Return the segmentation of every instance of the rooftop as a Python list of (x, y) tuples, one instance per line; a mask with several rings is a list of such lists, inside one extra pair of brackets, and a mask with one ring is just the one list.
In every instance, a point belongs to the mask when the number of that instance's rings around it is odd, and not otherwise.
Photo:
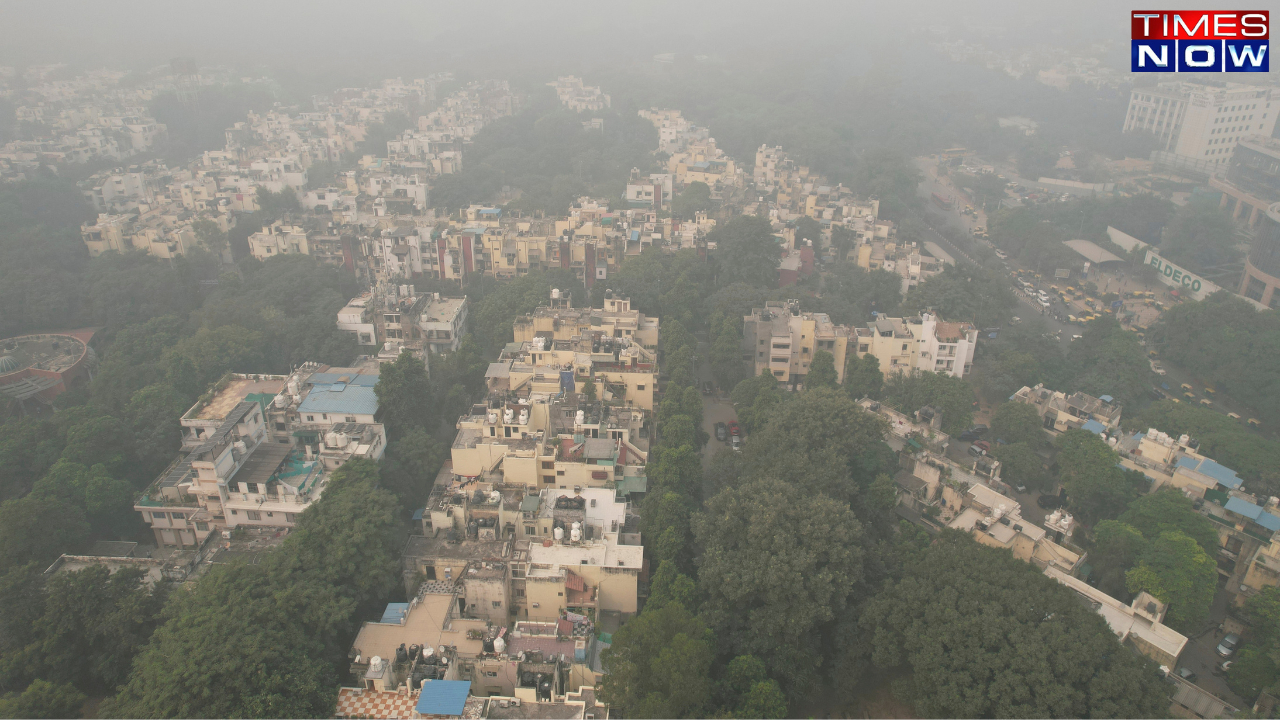
[(277, 395), (284, 387), (285, 379), (276, 377), (258, 380), (250, 378), (240, 378), (232, 376), (227, 381), (204, 406), (199, 408), (190, 418), (204, 420), (222, 420), (243, 400), (250, 395), (264, 394)]
[(1208, 458), (1194, 458), (1183, 455), (1176, 460), (1175, 467), (1181, 468), (1208, 476), (1220, 484), (1231, 489), (1238, 489), (1242, 484), (1242, 479), (1238, 477), (1236, 472)]
[(69, 335), (53, 334), (21, 336), (0, 340), (0, 377), (29, 368), (54, 372), (64, 372), (69, 369), (87, 353), (87, 347), (83, 341)]
[(470, 693), (471, 683), (467, 681), (437, 680), (430, 680), (423, 683), (416, 708), (417, 713), (421, 715), (444, 715), (461, 716), (468, 697)]
[(450, 543), (445, 532), (435, 536), (424, 536), (416, 535), (410, 536), (403, 552), (404, 557), (429, 558), (444, 558), (462, 560), (502, 560), (509, 557), (510, 549), (504, 540), (484, 541), (469, 539)]
[(362, 385), (349, 384), (342, 382), (335, 382), (331, 384), (315, 384), (297, 409), (301, 413), (314, 412), (342, 414), (346, 413), (370, 415), (376, 414), (378, 407), (378, 400), (373, 387)]

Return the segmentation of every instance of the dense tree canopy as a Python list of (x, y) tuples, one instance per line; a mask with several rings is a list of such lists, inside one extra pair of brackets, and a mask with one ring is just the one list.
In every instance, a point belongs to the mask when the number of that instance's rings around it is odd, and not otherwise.
[(909, 415), (926, 406), (932, 406), (942, 413), (942, 430), (956, 436), (969, 426), (972, 420), (973, 407), (976, 402), (972, 388), (966, 380), (947, 375), (913, 369), (909, 372), (894, 372), (886, 377), (881, 394), (885, 402)]
[(716, 256), (721, 266), (719, 281), (722, 285), (738, 282), (760, 288), (771, 288), (776, 285), (778, 264), (781, 257), (780, 245), (767, 218), (751, 216), (738, 216), (716, 227), (707, 237), (708, 242), (717, 242)]
[(871, 600), (861, 621), (874, 664), (882, 668), (911, 668), (910, 696), (916, 711), (924, 716), (975, 717), (1163, 717), (1168, 713), (1168, 694), (1153, 664), (1121, 646), (1105, 621), (1079, 600), (1073, 592), (1042, 574), (1035, 566), (1013, 558), (1009, 553), (981, 546), (964, 534), (946, 530), (900, 580), (889, 584), (883, 593)]
[(1018, 305), (1006, 278), (996, 273), (971, 266), (949, 265), (940, 273), (911, 288), (902, 301), (902, 310), (911, 312), (930, 311), (938, 314), (943, 321), (967, 321), (979, 327), (1002, 326), (1014, 313)]

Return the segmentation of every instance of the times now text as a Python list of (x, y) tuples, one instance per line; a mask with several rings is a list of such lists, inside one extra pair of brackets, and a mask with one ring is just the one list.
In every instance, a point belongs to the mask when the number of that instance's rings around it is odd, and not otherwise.
[(1269, 11), (1154, 11), (1131, 11), (1131, 72), (1269, 72)]

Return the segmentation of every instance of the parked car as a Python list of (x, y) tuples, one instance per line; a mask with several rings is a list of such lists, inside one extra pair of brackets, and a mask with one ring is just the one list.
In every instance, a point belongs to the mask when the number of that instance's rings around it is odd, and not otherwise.
[(1185, 667), (1182, 667), (1177, 670), (1177, 675), (1184, 680), (1191, 683), (1194, 683), (1199, 679), (1196, 673)]
[(979, 448), (985, 452), (983, 453), (989, 453), (991, 448), (989, 442), (982, 440), (980, 440), (973, 443), (973, 445)]
[(727, 425), (723, 422), (717, 422), (714, 427), (715, 435), (717, 440), (723, 442), (727, 440), (728, 436)]
[(1019, 493), (1026, 493), (1027, 489), (1025, 485), (1020, 484), (1016, 486), (1015, 485), (1015, 490)]
[(1228, 672), (1234, 661), (1232, 660), (1226, 660), (1217, 665), (1215, 670), (1215, 674), (1224, 674)]
[(1062, 505), (1061, 499), (1056, 495), (1042, 495), (1037, 498), (1037, 504), (1040, 508), (1048, 510), (1056, 509)]
[(714, 384), (709, 380), (707, 380), (702, 382), (702, 390), (703, 394), (709, 395), (714, 394), (715, 390)]
[(742, 441), (740, 436), (735, 434), (731, 439), (731, 446), (734, 451), (741, 451)]
[(1231, 657), (1240, 645), (1241, 639), (1239, 635), (1235, 633), (1229, 633), (1218, 645), (1216, 649), (1219, 655), (1225, 657)]
[(968, 447), (968, 453), (976, 457), (980, 457), (986, 455), (986, 452), (975, 444)]
[(731, 436), (738, 437), (742, 434), (739, 424), (735, 421), (730, 421), (727, 426), (727, 428)]

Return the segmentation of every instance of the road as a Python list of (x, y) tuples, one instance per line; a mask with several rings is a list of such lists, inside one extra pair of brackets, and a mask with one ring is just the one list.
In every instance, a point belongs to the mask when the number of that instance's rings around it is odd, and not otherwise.
[(1224, 676), (1217, 671), (1218, 666), (1225, 659), (1217, 654), (1216, 647), (1224, 635), (1216, 629), (1216, 624), (1227, 617), (1232, 595), (1223, 588), (1219, 588), (1210, 611), (1210, 619), (1215, 626), (1189, 638), (1188, 642), (1178, 661), (1178, 667), (1185, 667), (1196, 673), (1198, 677), (1194, 684), (1214, 694), (1238, 708), (1248, 708), (1249, 704), (1233, 692), (1227, 684)]
[[(702, 451), (702, 461), (704, 469), (716, 453), (729, 446), (727, 442), (717, 441), (714, 427), (717, 422), (729, 423), (736, 420), (736, 412), (728, 396), (728, 391), (717, 388), (717, 392), (712, 395), (704, 395), (702, 430), (708, 434), (710, 439)], [(699, 332), (694, 334), (698, 341), (698, 374), (699, 384), (708, 381), (715, 382), (707, 359), (709, 354), (704, 332)]]

